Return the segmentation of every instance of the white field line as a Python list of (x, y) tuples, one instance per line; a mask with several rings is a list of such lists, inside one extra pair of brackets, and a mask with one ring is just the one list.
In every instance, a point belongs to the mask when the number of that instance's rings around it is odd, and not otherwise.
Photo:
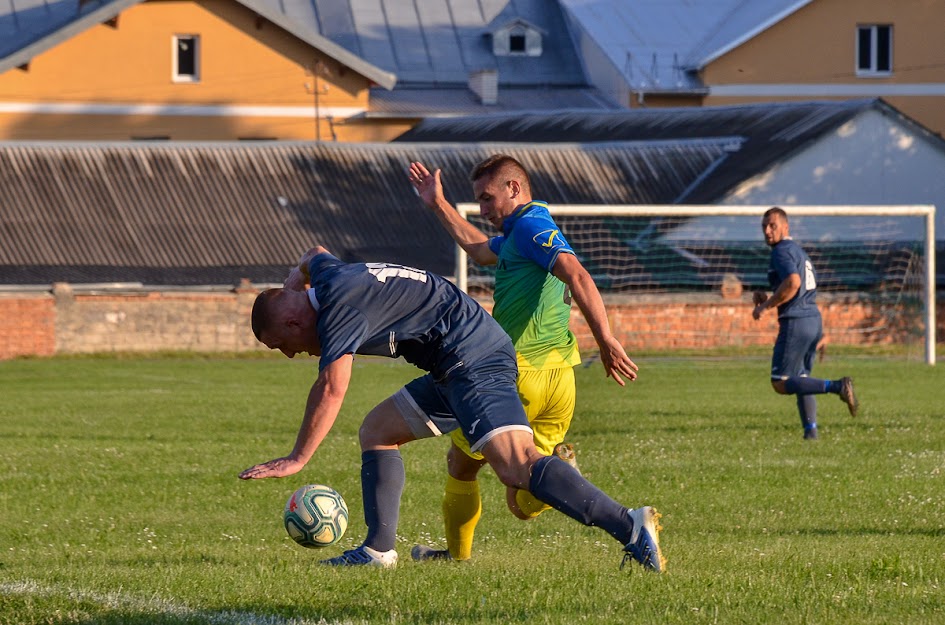
[(35, 597), (65, 597), (73, 601), (80, 601), (98, 604), (108, 609), (119, 609), (191, 619), (197, 618), (211, 625), (359, 625), (354, 621), (334, 621), (288, 618), (237, 611), (216, 611), (196, 610), (159, 597), (144, 598), (118, 592), (99, 593), (79, 590), (67, 587), (42, 586), (32, 581), (0, 583), (0, 595), (23, 595)]

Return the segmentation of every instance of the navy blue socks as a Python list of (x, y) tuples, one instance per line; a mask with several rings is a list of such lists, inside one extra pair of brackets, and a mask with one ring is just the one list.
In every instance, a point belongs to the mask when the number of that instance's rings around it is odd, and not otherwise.
[(633, 526), (628, 513), (628, 509), (615, 501), (587, 480), (577, 471), (567, 463), (555, 456), (548, 456), (541, 459), (533, 465), (528, 490), (537, 498), (570, 517), (588, 526), (595, 526), (604, 529), (624, 546), (629, 542)]
[(785, 379), (785, 389), (788, 394), (806, 395), (830, 393), (836, 394), (840, 393), (841, 383), (839, 380), (827, 380), (808, 377), (796, 376)]
[(804, 429), (805, 435), (812, 432), (815, 433), (809, 437), (816, 436), (817, 420), (816, 421), (817, 405), (815, 395), (797, 395), (796, 399), (802, 425)]
[(361, 480), (365, 522), (369, 530), (363, 544), (378, 551), (384, 552), (394, 549), (399, 515), (400, 500), (405, 484), (405, 469), (399, 450), (376, 450), (362, 452)]

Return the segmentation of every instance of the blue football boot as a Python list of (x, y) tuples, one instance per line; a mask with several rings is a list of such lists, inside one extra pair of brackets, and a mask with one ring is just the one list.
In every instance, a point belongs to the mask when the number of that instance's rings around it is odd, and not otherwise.
[(665, 571), (665, 560), (661, 552), (659, 544), (659, 532), (663, 529), (659, 523), (662, 515), (649, 505), (629, 511), (629, 515), (633, 524), (631, 538), (624, 548), (625, 553), (620, 568), (622, 569), (628, 560), (633, 559), (640, 563), (645, 569), (659, 573)]

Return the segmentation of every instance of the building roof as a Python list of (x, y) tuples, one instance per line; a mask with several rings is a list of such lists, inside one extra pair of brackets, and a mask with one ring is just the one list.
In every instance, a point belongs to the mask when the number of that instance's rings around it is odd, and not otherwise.
[[(138, 4), (144, 0), (62, 0), (56, 1), (10, 0), (0, 4), (0, 73), (27, 63), (34, 57), (92, 27), (118, 16), (122, 11)], [(316, 49), (383, 87), (391, 89), (396, 82), (396, 76), (375, 66), (319, 34), (313, 23), (296, 19), (292, 12), (280, 10), (281, 3), (268, 0), (235, 0), (241, 4), (302, 40)]]
[(832, 102), (794, 102), (706, 107), (635, 109), (610, 112), (571, 112), (519, 114), (514, 113), (462, 118), (426, 119), (399, 137), (396, 142), (430, 142), (503, 141), (529, 143), (555, 142), (664, 141), (701, 138), (725, 141), (728, 151), (727, 157), (683, 194), (670, 201), (683, 204), (710, 204), (718, 202), (733, 187), (792, 155), (867, 110), (876, 110), (910, 127), (913, 131), (945, 149), (943, 140), (878, 99)]
[(683, 92), (698, 91), (704, 88), (696, 72), (723, 54), (737, 47), (808, 4), (814, 0), (636, 0), (632, 2), (617, 0), (559, 0), (565, 11), (609, 59), (615, 69), (622, 74), (632, 90), (667, 92)]
[(459, 88), (400, 88), (389, 91), (372, 88), (370, 99), (370, 110), (363, 115), (372, 118), (395, 117), (428, 118), (432, 117), (479, 116), (502, 112), (511, 112), (588, 111), (622, 110), (593, 89), (560, 87), (503, 87), (498, 90), (496, 104), (486, 105), (470, 90), (464, 86)]
[(463, 144), (423, 144), (203, 143), (194, 144), (0, 143), (0, 280), (0, 284), (20, 284), (138, 282), (154, 285), (234, 285), (244, 277), (261, 284), (281, 282), (301, 250), (320, 243), (347, 261), (391, 261), (453, 275), (454, 245), (433, 216), (416, 197), (404, 171), (412, 159), (443, 169), (446, 194), (453, 203), (474, 201), (467, 176), (474, 164), (499, 150), (513, 155), (530, 170), (534, 187), (547, 202), (577, 204), (657, 204), (670, 203), (726, 156), (725, 142), (713, 140), (680, 140), (579, 145)]
[[(489, 69), (498, 70), (500, 84), (542, 86), (586, 86), (587, 82), (558, 2), (545, 0), (479, 0), (475, 2), (448, 0), (386, 0), (382, 3), (358, 1), (313, 2), (309, 0), (261, 0), (283, 8), (284, 12), (304, 22), (317, 24), (317, 30), (325, 37), (369, 62), (397, 75), (399, 83), (438, 86), (449, 84), (465, 85), (471, 72)], [(491, 32), (517, 19), (540, 29), (545, 39), (541, 56), (497, 56), (492, 53)]]

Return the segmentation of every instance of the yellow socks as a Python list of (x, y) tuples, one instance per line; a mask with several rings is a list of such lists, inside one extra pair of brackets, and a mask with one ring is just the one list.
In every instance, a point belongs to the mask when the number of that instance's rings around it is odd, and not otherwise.
[(543, 502), (534, 497), (531, 493), (525, 490), (517, 490), (515, 494), (516, 502), (520, 511), (531, 518), (535, 518), (544, 511), (552, 508)]
[(468, 560), (471, 556), (474, 531), (480, 517), (482, 508), (478, 481), (461, 481), (447, 475), (447, 483), (442, 506), (444, 514), (447, 543), (451, 557), (455, 560)]

